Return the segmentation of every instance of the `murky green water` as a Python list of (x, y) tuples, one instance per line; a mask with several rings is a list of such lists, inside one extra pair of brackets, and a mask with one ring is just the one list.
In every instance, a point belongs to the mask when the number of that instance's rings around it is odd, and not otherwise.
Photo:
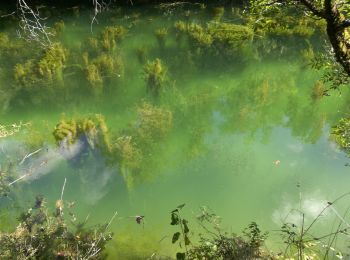
[[(117, 48), (124, 64), (124, 74), (111, 76), (104, 84), (106, 89), (103, 95), (93, 96), (86, 91), (86, 82), (74, 68), (65, 70), (66, 85), (75, 85), (76, 91), (62, 101), (62, 97), (39, 104), (26, 102), (27, 95), (18, 96), (1, 116), (1, 123), (31, 122), (31, 129), (25, 129), (15, 137), (1, 141), (3, 160), (10, 149), (21, 160), (28, 150), (23, 149), (23, 141), (33, 141), (32, 151), (36, 149), (34, 139), (41, 135), (45, 141), (45, 150), (30, 158), (28, 164), (35, 165), (44, 160), (48, 163), (23, 181), (16, 184), (11, 198), (2, 200), (3, 207), (16, 208), (30, 206), (36, 194), (43, 194), (49, 203), (54, 203), (60, 196), (65, 177), (67, 181), (64, 196), (65, 200), (76, 202), (75, 211), (82, 220), (89, 215), (89, 223), (105, 222), (118, 210), (118, 218), (111, 226), (117, 235), (110, 245), (110, 259), (135, 259), (135, 254), (147, 259), (154, 251), (164, 255), (175, 250), (170, 241), (172, 229), (169, 225), (169, 211), (181, 203), (187, 203), (185, 212), (193, 224), (198, 207), (207, 205), (222, 217), (224, 229), (239, 232), (252, 221), (258, 222), (264, 230), (274, 230), (288, 217), (290, 221), (299, 222), (299, 215), (291, 210), (301, 206), (309, 220), (316, 216), (329, 201), (348, 191), (349, 168), (344, 166), (348, 158), (328, 139), (330, 126), (347, 113), (348, 92), (336, 93), (321, 99), (315, 98), (315, 86), (320, 75), (307, 66), (300, 51), (292, 44), (283, 44), (286, 54), (259, 56), (248, 48), (234, 60), (223, 63), (209, 58), (198, 64), (187, 62), (188, 47), (182, 46), (179, 51), (178, 42), (170, 30), (163, 49), (158, 43), (153, 31), (160, 28), (170, 27), (178, 20), (191, 20), (208, 19), (200, 13), (186, 17), (183, 12), (162, 14), (158, 11), (138, 16), (120, 11), (100, 18), (99, 24), (93, 26), (93, 36), (98, 35), (105, 25), (122, 25), (128, 28), (128, 35)], [(160, 138), (146, 157), (135, 183), (129, 184), (118, 166), (109, 164), (101, 157), (88, 156), (79, 167), (64, 159), (55, 147), (52, 131), (61, 118), (83, 117), (93, 114), (104, 114), (110, 133), (122, 136), (125, 129), (137, 125), (137, 109), (145, 102), (172, 112), (172, 127), (164, 138)], [(72, 55), (81, 52), (82, 45), (91, 35), (88, 17), (82, 16), (78, 18), (64, 17), (65, 29), (59, 38)], [(146, 60), (162, 59), (167, 68), (167, 79), (163, 92), (156, 98), (147, 92), (143, 72), (144, 62), (139, 61), (140, 48), (145, 51)], [(331, 210), (320, 222), (315, 231), (330, 230), (337, 217)], [(1, 215), (4, 230), (11, 223), (16, 213), (11, 212)], [(131, 216), (145, 215), (145, 225), (138, 225)], [(11, 66), (3, 58), (0, 66)], [(344, 208), (340, 205), (334, 208), (342, 213)], [(224, 19), (234, 20), (233, 16)], [(0, 84), (9, 84), (5, 80)], [(271, 238), (276, 239), (272, 231)], [(24, 174), (23, 168), (19, 173)]]

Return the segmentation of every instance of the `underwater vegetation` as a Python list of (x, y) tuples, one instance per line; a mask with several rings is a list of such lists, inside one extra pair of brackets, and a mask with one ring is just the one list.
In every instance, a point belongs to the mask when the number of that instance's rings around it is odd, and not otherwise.
[(67, 57), (67, 50), (60, 44), (58, 43), (46, 49), (43, 53), (42, 57), (37, 61), (29, 60), (23, 64), (17, 64), (14, 69), (14, 77), (17, 82), (25, 88), (29, 89), (37, 87), (43, 85), (44, 83), (63, 82), (63, 71)]
[[(20, 87), (18, 94), (22, 93), (29, 96), (29, 97), (34, 104), (39, 104), (47, 100), (56, 94), (61, 93), (64, 86), (64, 77), (63, 73), (66, 63), (68, 52), (61, 44), (57, 43), (44, 50), (40, 58), (36, 59), (30, 59), (22, 63), (15, 65), (13, 75), (15, 81)], [(52, 86), (58, 86), (58, 89)]]
[(10, 173), (8, 168), (2, 167), (5, 169), (1, 169), (0, 172), (0, 198), (8, 196), (9, 192), (10, 192), (10, 188), (9, 183), (11, 183), (12, 180), (13, 182), (12, 173)]
[(116, 55), (117, 56), (112, 56), (106, 53), (102, 53), (102, 54), (90, 60), (88, 53), (84, 53), (83, 57), (84, 63), (84, 73), (86, 78), (88, 82), (92, 93), (97, 96), (103, 94), (104, 86), (110, 77), (120, 77), (123, 75), (124, 71), (123, 63), (120, 56)]
[(152, 164), (155, 159), (152, 155), (152, 151), (159, 148), (157, 145), (165, 138), (171, 129), (173, 120), (171, 111), (166, 109), (154, 106), (148, 103), (145, 103), (137, 108), (137, 118), (132, 128), (126, 130), (127, 135), (122, 136), (117, 139), (113, 146), (113, 152), (117, 157), (117, 161), (119, 162), (122, 174), (126, 182), (129, 189), (133, 187), (134, 184), (148, 177), (146, 167)]
[(165, 47), (165, 41), (168, 34), (168, 32), (166, 28), (160, 28), (162, 29), (158, 29), (155, 31), (155, 35), (159, 45), (160, 49), (162, 49), (162, 51)]
[(82, 57), (84, 74), (89, 84), (91, 92), (95, 95), (101, 95), (108, 80), (113, 77), (116, 78), (120, 78), (124, 73), (124, 66), (118, 45), (127, 34), (127, 30), (121, 26), (106, 26), (97, 37), (89, 37), (82, 49), (83, 52)]
[(254, 33), (250, 27), (240, 24), (236, 24), (221, 22), (212, 22), (202, 25), (194, 22), (188, 23), (181, 21), (177, 21), (174, 25), (175, 34), (180, 48), (183, 46), (189, 46), (196, 59), (196, 64), (203, 66), (203, 59), (211, 58), (214, 63), (226, 64), (228, 62), (237, 61), (238, 58), (242, 58), (242, 50), (251, 45)]
[(160, 59), (158, 58), (153, 61), (148, 61), (146, 65), (144, 67), (144, 76), (146, 83), (147, 89), (152, 95), (157, 96), (163, 91), (166, 80), (167, 72), (167, 70)]
[(162, 142), (171, 130), (173, 120), (171, 111), (163, 108), (154, 106), (148, 103), (144, 103), (137, 108), (137, 118), (129, 128), (123, 130), (121, 135), (116, 132), (110, 132), (103, 116), (99, 114), (83, 118), (71, 119), (62, 119), (56, 126), (53, 133), (57, 146), (61, 149), (79, 149), (78, 157), (74, 155), (73, 160), (80, 162), (83, 156), (87, 155), (91, 152), (96, 156), (103, 155), (103, 158), (108, 162), (109, 166), (118, 168), (125, 180), (127, 187), (130, 189), (137, 183), (149, 177), (146, 168), (151, 165), (155, 159), (152, 155), (152, 151), (159, 149), (158, 144)]
[(81, 142), (84, 148), (87, 148), (91, 150), (97, 150), (105, 154), (109, 154), (111, 149), (110, 139), (107, 125), (103, 116), (99, 114), (94, 115), (96, 116), (79, 119), (61, 120), (56, 126), (53, 132), (53, 135), (56, 141), (57, 145), (65, 145), (69, 150), (69, 146), (78, 143), (76, 142)]
[(163, 139), (168, 133), (172, 127), (173, 117), (171, 111), (166, 109), (154, 106), (148, 103), (145, 103), (139, 107), (138, 107), (137, 111), (138, 117), (134, 128), (136, 139), (140, 142), (149, 145)]
[(211, 10), (211, 12), (213, 16), (214, 20), (219, 21), (221, 20), (225, 12), (225, 7), (221, 7), (223, 6), (219, 7), (213, 7)]

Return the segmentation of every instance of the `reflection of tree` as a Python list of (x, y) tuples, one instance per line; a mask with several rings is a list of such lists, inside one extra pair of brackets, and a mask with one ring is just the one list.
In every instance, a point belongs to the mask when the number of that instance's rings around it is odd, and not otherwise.
[(314, 98), (315, 87), (319, 88), (318, 84), (314, 86), (311, 79), (299, 79), (297, 75), (301, 78), (304, 74), (295, 67), (281, 65), (280, 67), (276, 66), (258, 71), (254, 71), (255, 75), (250, 78), (246, 78), (235, 87), (233, 87), (227, 97), (227, 101), (224, 106), (220, 111), (227, 119), (222, 130), (235, 133), (245, 133), (253, 137), (257, 135), (262, 135), (262, 139), (266, 141), (269, 137), (273, 128), (277, 126), (290, 127), (293, 135), (299, 137), (308, 142), (316, 142), (321, 135), (327, 119), (327, 114), (333, 114), (324, 111), (323, 103), (321, 99)]

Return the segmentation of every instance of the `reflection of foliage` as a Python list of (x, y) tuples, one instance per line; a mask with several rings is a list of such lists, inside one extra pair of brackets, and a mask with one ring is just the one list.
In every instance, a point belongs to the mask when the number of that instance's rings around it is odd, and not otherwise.
[(74, 214), (70, 212), (74, 228), (68, 227), (62, 213), (64, 202), (61, 200), (57, 201), (55, 214), (51, 215), (49, 214), (42, 197), (38, 196), (34, 206), (26, 212), (22, 213), (19, 219), (20, 223), (12, 233), (0, 233), (0, 259), (82, 259), (104, 259), (105, 256), (104, 251), (106, 244), (111, 238), (111, 233), (106, 232), (106, 227), (85, 228), (84, 223), (80, 224), (75, 223), (75, 218)]
[[(314, 68), (323, 72), (322, 77), (322, 81), (329, 84), (331, 89), (337, 89), (341, 86), (348, 85), (350, 82), (349, 77), (343, 68), (339, 63), (337, 63), (334, 57), (334, 54), (330, 53), (318, 53), (314, 58), (312, 61), (311, 66)], [(324, 93), (327, 94), (326, 93), (329, 89), (325, 89)]]
[(292, 5), (285, 5), (285, 9), (281, 10), (280, 6), (273, 3), (269, 5), (267, 0), (250, 0), (246, 11), (247, 15), (245, 17), (247, 23), (251, 24), (256, 32), (260, 34), (269, 34), (275, 36), (283, 36), (288, 37), (292, 36), (297, 37), (311, 37), (315, 33), (315, 29), (319, 30), (324, 30), (325, 22), (321, 20), (312, 19), (310, 16), (306, 15), (303, 11)]
[(342, 149), (347, 153), (350, 154), (350, 119), (348, 118), (341, 118), (338, 123), (333, 127), (332, 128), (331, 134), (331, 138), (333, 138), (340, 147)]
[(253, 35), (253, 31), (249, 27), (241, 25), (226, 23), (215, 23), (209, 25), (208, 30), (209, 34), (213, 37), (213, 44), (218, 51), (224, 51), (224, 55), (232, 55), (235, 53), (231, 53), (241, 50), (241, 47), (248, 43), (252, 40)]
[(157, 59), (152, 62), (148, 62), (144, 67), (144, 76), (146, 81), (147, 87), (147, 88), (152, 94), (156, 96), (159, 95), (164, 87), (166, 76), (167, 71), (163, 64), (161, 60), (157, 58)]

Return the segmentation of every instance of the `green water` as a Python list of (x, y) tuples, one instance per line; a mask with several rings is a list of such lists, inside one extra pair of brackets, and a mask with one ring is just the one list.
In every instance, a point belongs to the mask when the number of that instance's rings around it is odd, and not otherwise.
[[(86, 81), (72, 68), (73, 76), (68, 76), (71, 70), (65, 69), (67, 85), (74, 85), (77, 89), (64, 101), (45, 101), (40, 104), (27, 102), (25, 94), (13, 100), (1, 116), (1, 123), (31, 122), (31, 128), (22, 130), (19, 134), (0, 143), (5, 151), (10, 151), (21, 160), (28, 150), (24, 148), (24, 143), (43, 135), (48, 150), (33, 156), (29, 161), (34, 164), (40, 162), (41, 155), (48, 159), (48, 164), (36, 174), (16, 184), (9, 199), (3, 199), (1, 203), (10, 210), (1, 216), (4, 230), (8, 228), (7, 223), (12, 223), (17, 207), (27, 208), (38, 193), (47, 197), (47, 204), (54, 203), (60, 196), (63, 183), (67, 178), (64, 195), (64, 200), (76, 202), (75, 211), (81, 220), (88, 215), (90, 224), (108, 221), (117, 209), (118, 216), (111, 226), (116, 235), (109, 247), (110, 259), (135, 259), (136, 254), (145, 259), (155, 252), (162, 254), (172, 253), (177, 248), (169, 242), (173, 229), (169, 224), (169, 212), (179, 204), (186, 203), (184, 213), (197, 231), (194, 218), (199, 207), (205, 205), (222, 217), (224, 230), (239, 232), (252, 221), (256, 221), (262, 229), (270, 231), (277, 229), (285, 219), (295, 222), (300, 221), (299, 215), (289, 211), (301, 206), (308, 222), (319, 213), (327, 202), (348, 191), (349, 168), (344, 166), (348, 159), (329, 138), (329, 129), (340, 118), (347, 115), (348, 92), (332, 92), (332, 96), (319, 99), (312, 96), (320, 74), (308, 67), (299, 50), (291, 43), (283, 43), (286, 54), (261, 56), (246, 50), (234, 60), (223, 63), (219, 60), (208, 59), (194, 65), (186, 62), (186, 46), (181, 47), (181, 52), (177, 50), (178, 42), (169, 32), (164, 49), (160, 48), (154, 35), (156, 29), (172, 26), (176, 20), (184, 19), (196, 21), (209, 18), (197, 13), (187, 18), (182, 12), (166, 14), (155, 11), (136, 16), (126, 11), (108, 13), (92, 28), (94, 37), (107, 25), (122, 25), (128, 28), (128, 34), (118, 48), (124, 64), (124, 75), (113, 75), (105, 84), (110, 89), (98, 97), (90, 95), (86, 90)], [(138, 178), (131, 186), (117, 165), (110, 165), (102, 158), (89, 157), (79, 166), (73, 165), (59, 155), (55, 147), (52, 131), (62, 117), (70, 118), (98, 114), (104, 114), (110, 132), (121, 136), (126, 129), (137, 126), (137, 109), (145, 102), (172, 111), (172, 127), (165, 137), (160, 139), (146, 157)], [(156, 98), (147, 92), (143, 72), (144, 63), (140, 62), (137, 55), (137, 48), (147, 48), (146, 60), (161, 58), (167, 68), (167, 79), (163, 92)], [(91, 34), (88, 15), (79, 17), (64, 17), (65, 28), (59, 39), (71, 53), (78, 53)], [(317, 226), (315, 232), (330, 231), (337, 218), (333, 211), (329, 211)], [(138, 225), (130, 216), (145, 215), (144, 225)], [(334, 206), (342, 214), (346, 205)], [(10, 66), (3, 57), (1, 67)], [(279, 241), (271, 231), (271, 241)], [(21, 198), (20, 202), (10, 199)], [(31, 147), (32, 151), (41, 147)], [(10, 84), (4, 80), (2, 84)]]

